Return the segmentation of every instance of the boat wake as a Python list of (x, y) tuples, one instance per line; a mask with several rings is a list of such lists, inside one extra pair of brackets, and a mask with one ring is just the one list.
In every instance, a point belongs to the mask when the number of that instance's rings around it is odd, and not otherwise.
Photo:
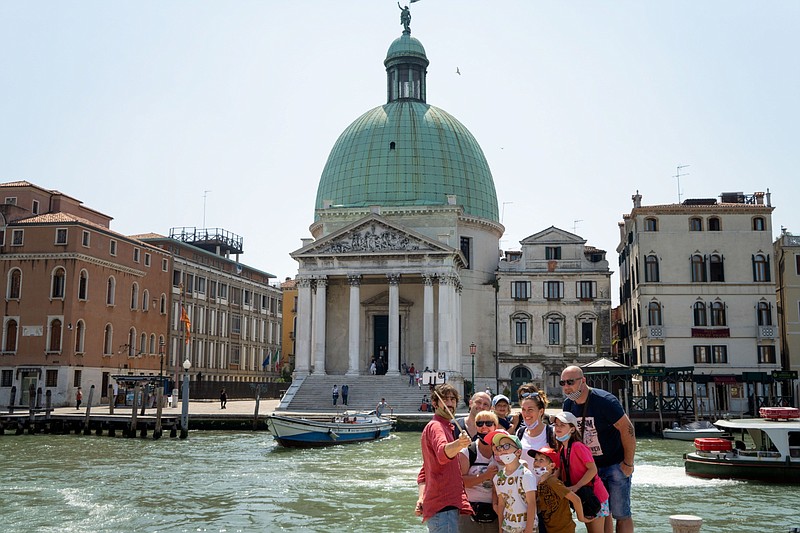
[(686, 474), (683, 466), (678, 467), (674, 466), (664, 466), (641, 464), (637, 464), (635, 472), (633, 476), (633, 486), (640, 486), (663, 487), (707, 487), (730, 486), (741, 483), (741, 481), (717, 479), (706, 479), (691, 477)]

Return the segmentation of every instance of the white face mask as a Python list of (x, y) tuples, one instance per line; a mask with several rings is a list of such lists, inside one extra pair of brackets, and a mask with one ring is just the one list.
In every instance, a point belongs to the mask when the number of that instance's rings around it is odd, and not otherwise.
[(547, 467), (534, 467), (533, 469), (533, 473), (538, 477), (540, 477), (546, 474), (547, 474), (548, 470)]
[(539, 420), (535, 420), (532, 424), (527, 426), (527, 430), (532, 430), (539, 426)]
[(497, 456), (497, 458), (500, 462), (504, 464), (508, 464), (512, 462), (516, 459), (516, 453), (508, 453)]

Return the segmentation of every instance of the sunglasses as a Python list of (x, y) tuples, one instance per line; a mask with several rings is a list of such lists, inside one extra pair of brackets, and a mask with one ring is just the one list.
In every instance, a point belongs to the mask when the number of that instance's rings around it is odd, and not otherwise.
[(513, 443), (505, 443), (507, 444), (503, 444), (495, 445), (495, 449), (502, 451), (504, 451), (508, 450), (512, 448), (517, 449), (515, 444)]
[(538, 392), (525, 392), (520, 395), (520, 397), (524, 399), (531, 398), (535, 398), (539, 396), (541, 394)]
[(476, 421), (475, 423), (477, 427), (491, 426), (495, 426), (495, 423), (492, 421)]
[(574, 378), (572, 379), (560, 380), (559, 382), (560, 386), (568, 385), (571, 386), (576, 382), (583, 378)]

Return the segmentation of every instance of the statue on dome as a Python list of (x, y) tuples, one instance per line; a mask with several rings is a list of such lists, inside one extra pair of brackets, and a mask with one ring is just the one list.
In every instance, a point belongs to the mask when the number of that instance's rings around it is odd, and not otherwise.
[(409, 34), (409, 36), (411, 32), (410, 27), (411, 19), (411, 15), (410, 10), (408, 6), (402, 7), (398, 1), (397, 5), (401, 11), (401, 15), (400, 20), (401, 20), (401, 24), (404, 28), (404, 33)]

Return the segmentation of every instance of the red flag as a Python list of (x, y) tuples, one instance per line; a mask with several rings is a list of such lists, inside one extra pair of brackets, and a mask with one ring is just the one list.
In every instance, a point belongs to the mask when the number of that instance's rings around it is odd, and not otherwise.
[(188, 344), (191, 336), (191, 323), (187, 312), (185, 307), (181, 306), (181, 322), (183, 322), (185, 331), (185, 343)]

